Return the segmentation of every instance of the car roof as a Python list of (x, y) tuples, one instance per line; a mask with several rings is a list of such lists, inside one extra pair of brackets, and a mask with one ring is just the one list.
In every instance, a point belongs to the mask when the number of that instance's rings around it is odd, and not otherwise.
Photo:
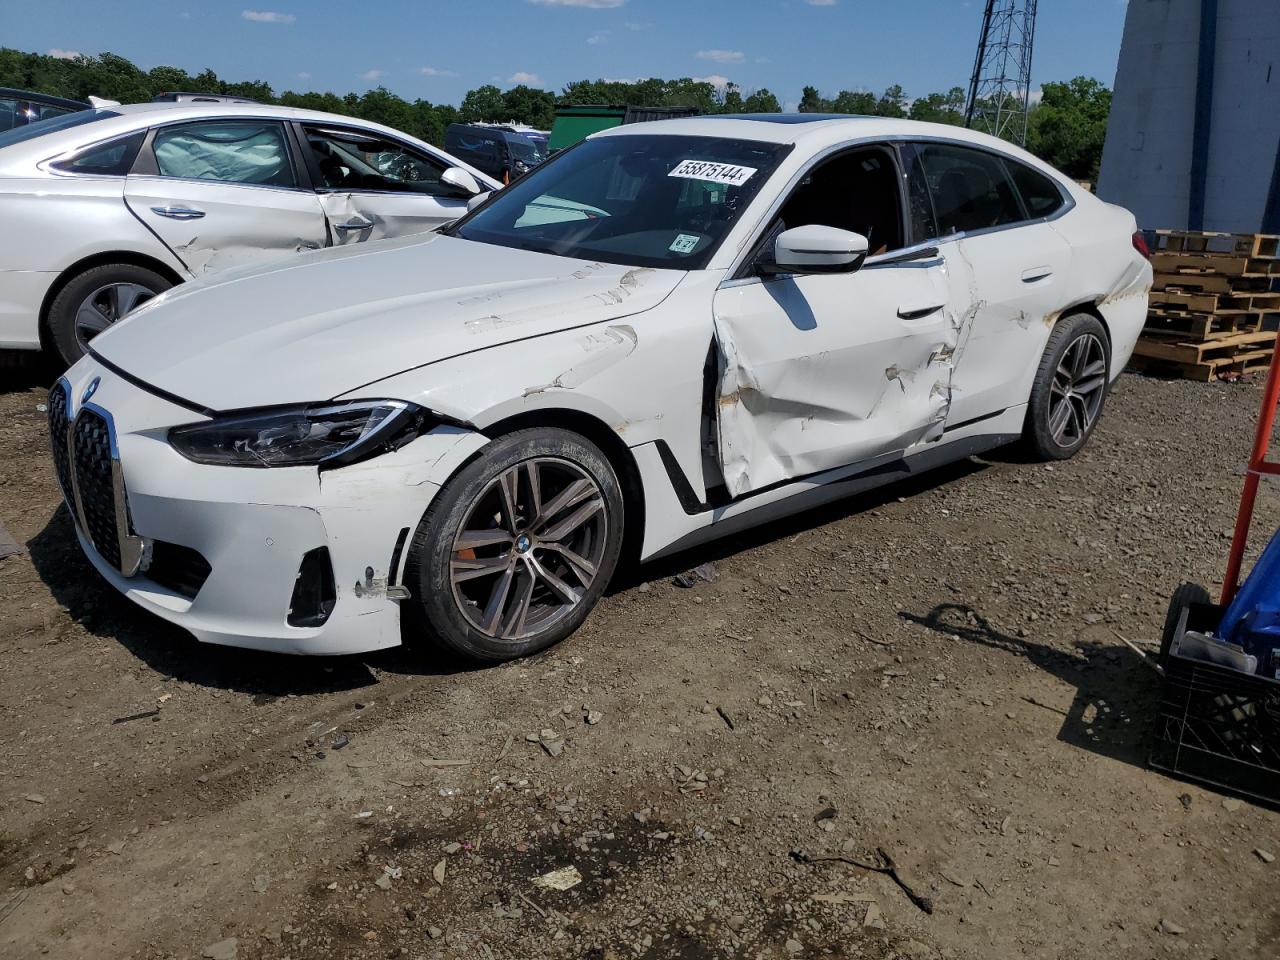
[(817, 141), (838, 142), (855, 139), (878, 138), (891, 139), (940, 138), (964, 141), (1008, 151), (1017, 149), (1007, 142), (964, 127), (894, 118), (823, 113), (763, 113), (759, 114), (729, 114), (667, 119), (618, 126), (596, 133), (593, 137), (653, 134), (725, 137), (783, 144)]
[[(0, 173), (11, 164), (30, 164), (162, 122), (225, 118), (245, 118), (291, 120), (334, 125), (349, 125), (421, 144), (437, 154), (445, 152), (408, 133), (367, 120), (320, 111), (255, 103), (152, 101), (101, 108), (105, 119), (56, 131), (6, 147), (0, 155)], [(497, 188), (497, 181), (466, 163), (452, 158), (490, 189)]]

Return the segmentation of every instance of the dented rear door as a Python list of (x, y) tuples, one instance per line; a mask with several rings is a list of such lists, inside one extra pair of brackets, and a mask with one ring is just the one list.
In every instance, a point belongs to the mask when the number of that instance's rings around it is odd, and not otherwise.
[(727, 488), (734, 497), (780, 482), (900, 452), (918, 441), (940, 437), (951, 399), (951, 363), (964, 316), (949, 309), (952, 297), (942, 256), (933, 259), (869, 264), (853, 274), (796, 276), (733, 281), (718, 290), (715, 300), (715, 333), (720, 362), (716, 419), (719, 461)]

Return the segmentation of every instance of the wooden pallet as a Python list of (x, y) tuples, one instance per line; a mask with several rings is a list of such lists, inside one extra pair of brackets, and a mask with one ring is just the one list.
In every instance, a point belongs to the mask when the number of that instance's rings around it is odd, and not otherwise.
[(1232, 337), (1238, 334), (1256, 332), (1262, 328), (1262, 315), (1254, 313), (1238, 316), (1234, 315), (1222, 316), (1195, 314), (1186, 315), (1150, 313), (1142, 332), (1142, 337), (1154, 337), (1178, 342), (1215, 340)]
[(1252, 258), (1266, 258), (1275, 259), (1280, 256), (1280, 236), (1261, 234), (1237, 234), (1214, 232), (1171, 230), (1156, 230), (1154, 250), (1175, 253), (1221, 254), (1242, 256)]
[(1207, 272), (1186, 272), (1174, 273), (1158, 271), (1155, 275), (1153, 289), (1166, 292), (1176, 290), (1192, 292), (1228, 294), (1263, 293), (1270, 292), (1272, 281), (1271, 276), (1261, 277), (1228, 276)]
[(1220, 254), (1206, 254), (1171, 252), (1158, 252), (1151, 255), (1155, 272), (1176, 274), (1189, 273), (1198, 274), (1209, 273), (1229, 277), (1268, 277), (1274, 274), (1280, 275), (1280, 262), (1274, 259)]
[(1158, 290), (1153, 288), (1148, 299), (1153, 309), (1163, 308), (1172, 312), (1206, 314), (1213, 314), (1223, 311), (1280, 311), (1280, 291), (1256, 292), (1246, 291), (1222, 293), (1211, 293), (1173, 289)]
[(1203, 382), (1232, 381), (1248, 374), (1265, 372), (1269, 366), (1273, 350), (1268, 349), (1255, 351), (1217, 359), (1207, 363), (1183, 363), (1136, 355), (1131, 358), (1129, 367), (1139, 372), (1159, 376), (1167, 376)]
[(1134, 350), (1136, 355), (1178, 363), (1195, 364), (1209, 363), (1241, 354), (1257, 352), (1262, 347), (1273, 348), (1276, 341), (1276, 333), (1272, 331), (1255, 331), (1204, 341), (1170, 342), (1140, 338)]

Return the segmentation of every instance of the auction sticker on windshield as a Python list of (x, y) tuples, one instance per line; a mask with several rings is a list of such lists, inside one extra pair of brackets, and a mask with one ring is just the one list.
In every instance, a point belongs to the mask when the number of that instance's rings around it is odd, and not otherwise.
[(700, 241), (700, 237), (695, 235), (679, 234), (669, 248), (672, 252), (683, 254), (691, 253), (696, 247)]
[(757, 172), (756, 168), (710, 161), (692, 160), (683, 160), (667, 176), (700, 180), (734, 186), (744, 184)]

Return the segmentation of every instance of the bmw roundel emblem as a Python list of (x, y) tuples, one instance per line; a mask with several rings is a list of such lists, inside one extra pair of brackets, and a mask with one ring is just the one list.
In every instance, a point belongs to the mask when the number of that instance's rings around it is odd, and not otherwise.
[(81, 398), (81, 404), (87, 403), (95, 393), (99, 386), (100, 382), (100, 377), (94, 377), (85, 388)]

